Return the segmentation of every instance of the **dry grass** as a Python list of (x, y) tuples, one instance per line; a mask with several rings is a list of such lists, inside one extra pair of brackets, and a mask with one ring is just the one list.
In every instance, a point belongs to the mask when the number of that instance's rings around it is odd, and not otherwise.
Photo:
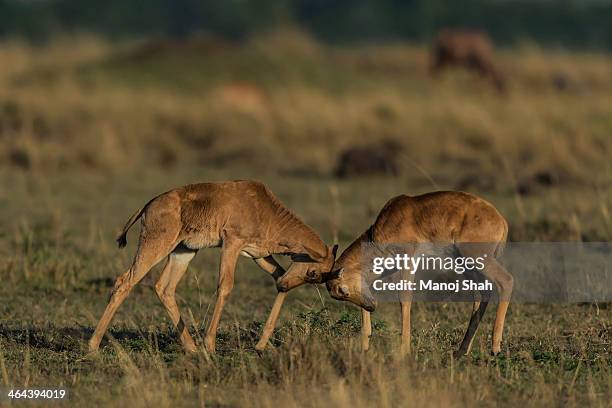
[[(228, 45), (212, 53), (209, 42), (189, 46), (164, 45), (143, 56), (128, 50), (146, 46), (137, 44), (114, 52), (108, 45), (93, 41), (61, 42), (44, 51), (10, 43), (1, 48), (2, 60), (16, 61), (0, 72), (3, 134), (1, 150), (14, 164), (45, 169), (63, 167), (99, 167), (105, 170), (126, 166), (171, 165), (178, 160), (201, 164), (249, 161), (270, 163), (284, 170), (307, 169), (314, 173), (327, 174), (339, 150), (360, 141), (394, 138), (405, 144), (408, 156), (444, 181), (469, 165), (476, 171), (495, 173), (508, 181), (503, 162), (512, 164), (511, 173), (520, 178), (541, 170), (553, 172), (565, 180), (608, 186), (610, 178), (609, 156), (612, 150), (607, 132), (611, 124), (609, 112), (612, 84), (608, 76), (612, 60), (602, 55), (571, 55), (560, 52), (542, 52), (532, 46), (502, 53), (500, 59), (511, 80), (511, 94), (501, 99), (481, 81), (461, 72), (448, 75), (439, 83), (428, 80), (426, 49), (416, 47), (394, 46), (347, 49), (326, 48), (294, 34), (285, 37), (261, 38), (241, 46)], [(554, 83), (558, 75), (567, 83), (566, 91), (556, 91)]]
[[(0, 191), (0, 266), (0, 379), (2, 385), (70, 387), (72, 404), (156, 406), (274, 406), (353, 406), (580, 405), (609, 406), (611, 369), (610, 309), (573, 305), (512, 305), (502, 357), (488, 357), (491, 311), (468, 359), (452, 362), (449, 352), (459, 343), (470, 305), (416, 304), (413, 313), (414, 355), (403, 361), (396, 356), (399, 311), (395, 305), (384, 305), (375, 315), (373, 351), (364, 356), (358, 349), (358, 315), (356, 309), (329, 299), (324, 288), (304, 287), (292, 293), (274, 340), (276, 347), (259, 355), (252, 348), (275, 292), (272, 282), (247, 261), (240, 261), (235, 290), (222, 320), (218, 356), (184, 356), (164, 311), (151, 290), (156, 272), (134, 291), (117, 316), (109, 340), (96, 360), (83, 360), (87, 339), (105, 304), (113, 279), (126, 267), (134, 247), (118, 253), (112, 238), (130, 212), (157, 193), (189, 182), (238, 178), (262, 179), (330, 243), (337, 236), (342, 248), (370, 224), (383, 203), (392, 195), (462, 187), (489, 198), (510, 221), (513, 240), (609, 240), (612, 234), (611, 206), (612, 100), (612, 59), (605, 55), (544, 51), (528, 44), (499, 54), (512, 86), (508, 97), (500, 97), (483, 82), (463, 72), (449, 72), (437, 83), (427, 78), (427, 51), (420, 46), (398, 45), (339, 48), (320, 45), (300, 33), (286, 32), (235, 45), (200, 39), (187, 44), (111, 44), (90, 38), (66, 38), (41, 49), (14, 42), (0, 44)], [(404, 146), (401, 177), (336, 180), (330, 174), (343, 147), (394, 138)], [(218, 252), (210, 250), (200, 252), (179, 289), (181, 307), (197, 339), (204, 332), (213, 299)], [(547, 174), (551, 182), (539, 182), (537, 174)], [(567, 86), (558, 90), (560, 76)]]

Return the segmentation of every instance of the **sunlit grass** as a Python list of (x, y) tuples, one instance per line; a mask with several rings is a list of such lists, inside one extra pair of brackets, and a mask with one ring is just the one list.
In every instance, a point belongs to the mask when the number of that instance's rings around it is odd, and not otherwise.
[[(359, 315), (357, 309), (329, 298), (324, 287), (306, 286), (291, 293), (272, 341), (274, 347), (258, 355), (253, 348), (276, 292), (272, 280), (247, 259), (239, 261), (235, 287), (223, 317), (216, 356), (184, 354), (164, 310), (152, 289), (158, 269), (137, 286), (120, 310), (98, 357), (85, 360), (86, 342), (106, 302), (114, 280), (129, 264), (137, 239), (132, 231), (127, 251), (116, 250), (113, 237), (130, 213), (156, 194), (190, 182), (243, 178), (261, 179), (330, 243), (337, 238), (342, 249), (371, 224), (383, 203), (396, 194), (415, 194), (440, 188), (469, 190), (490, 200), (510, 222), (510, 239), (526, 241), (609, 240), (611, 235), (612, 76), (612, 59), (604, 55), (545, 50), (529, 45), (499, 52), (499, 60), (510, 81), (510, 94), (501, 98), (484, 82), (464, 72), (449, 72), (436, 82), (427, 77), (427, 50), (421, 46), (399, 44), (343, 48), (324, 46), (296, 31), (249, 40), (245, 45), (201, 43), (150, 45), (144, 59), (142, 44), (113, 44), (85, 37), (59, 40), (42, 49), (15, 42), (0, 43), (0, 275), (0, 381), (3, 387), (68, 387), (73, 405), (196, 406), (386, 406), (609, 405), (611, 369), (610, 305), (511, 305), (501, 357), (489, 357), (492, 311), (487, 315), (468, 358), (457, 362), (450, 358), (466, 327), (471, 304), (416, 304), (413, 309), (413, 354), (405, 360), (398, 358), (399, 307), (385, 303), (374, 315), (372, 350), (365, 355), (359, 351)], [(400, 177), (374, 177), (339, 180), (330, 175), (338, 155), (346, 147), (393, 137), (403, 145)], [(200, 250), (177, 292), (180, 307), (199, 343), (211, 314), (216, 284), (218, 250)], [(555, 83), (562, 75), (569, 85), (561, 91)]]

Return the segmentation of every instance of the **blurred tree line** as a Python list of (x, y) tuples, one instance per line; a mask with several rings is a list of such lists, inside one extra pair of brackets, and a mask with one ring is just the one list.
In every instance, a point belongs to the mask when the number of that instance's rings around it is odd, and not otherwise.
[(612, 48), (612, 2), (608, 0), (131, 0), (0, 0), (0, 36), (18, 35), (35, 41), (44, 40), (57, 33), (86, 31), (114, 37), (137, 36), (160, 36), (183, 37), (199, 31), (236, 39), (284, 25), (297, 25), (323, 40), (334, 42), (401, 40), (427, 41), (442, 26), (457, 26), (479, 28), (488, 31), (497, 42), (508, 44), (527, 38), (547, 45), (573, 47)]

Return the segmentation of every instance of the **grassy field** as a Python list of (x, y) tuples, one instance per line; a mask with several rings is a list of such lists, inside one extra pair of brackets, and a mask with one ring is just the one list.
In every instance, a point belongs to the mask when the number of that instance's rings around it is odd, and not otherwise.
[[(273, 281), (246, 258), (239, 261), (235, 288), (224, 312), (215, 355), (184, 355), (164, 309), (152, 289), (160, 268), (151, 272), (121, 307), (98, 356), (85, 360), (86, 343), (105, 305), (115, 278), (127, 268), (135, 248), (136, 232), (132, 232), (127, 250), (118, 251), (113, 238), (130, 214), (156, 194), (191, 182), (245, 178), (261, 179), (329, 243), (337, 239), (342, 249), (372, 223), (377, 212), (391, 196), (443, 189), (464, 189), (492, 201), (508, 220), (513, 241), (606, 241), (612, 239), (612, 76), (612, 58), (602, 54), (544, 50), (530, 44), (499, 52), (499, 60), (511, 83), (508, 95), (501, 97), (486, 83), (462, 71), (450, 72), (434, 83), (427, 75), (427, 50), (421, 46), (402, 44), (340, 48), (320, 45), (300, 33), (288, 31), (235, 44), (204, 38), (182, 43), (157, 41), (114, 44), (86, 37), (60, 39), (40, 48), (13, 41), (0, 44), (0, 317), (0, 387), (68, 387), (72, 404), (155, 406), (321, 406), (500, 406), (610, 406), (612, 395), (612, 313), (606, 305), (512, 304), (500, 357), (489, 357), (492, 311), (488, 312), (469, 357), (455, 362), (450, 355), (462, 338), (472, 305), (419, 303), (413, 307), (413, 355), (399, 359), (399, 306), (385, 303), (375, 312), (372, 348), (366, 355), (359, 351), (359, 310), (329, 298), (324, 287), (304, 286), (290, 293), (271, 347), (260, 355), (253, 349), (276, 292)], [(179, 306), (200, 342), (213, 310), (219, 251), (214, 249), (200, 251), (178, 289)], [(400, 176), (335, 179), (332, 173), (339, 153), (345, 148), (392, 138), (402, 145)]]

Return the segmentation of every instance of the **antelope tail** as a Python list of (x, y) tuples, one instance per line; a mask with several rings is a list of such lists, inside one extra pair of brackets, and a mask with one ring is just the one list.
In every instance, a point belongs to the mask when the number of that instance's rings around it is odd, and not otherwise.
[(502, 256), (504, 250), (507, 243), (508, 235), (508, 226), (506, 222), (505, 227), (504, 234), (502, 239), (498, 244), (497, 248), (495, 249), (494, 254), (495, 258), (498, 258)]
[(119, 248), (124, 248), (127, 244), (127, 232), (132, 226), (142, 215), (147, 205), (137, 210), (128, 220), (119, 236), (116, 239)]

